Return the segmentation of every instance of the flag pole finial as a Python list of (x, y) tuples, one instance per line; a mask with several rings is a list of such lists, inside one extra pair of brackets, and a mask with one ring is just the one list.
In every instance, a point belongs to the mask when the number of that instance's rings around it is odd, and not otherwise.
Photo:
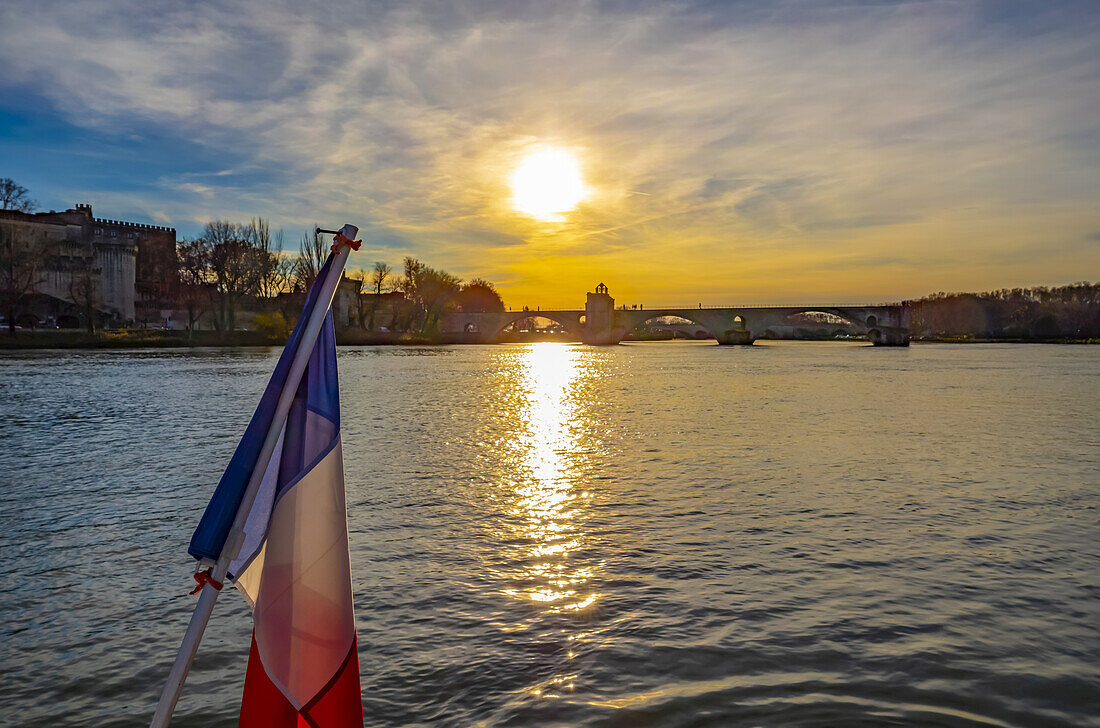
[(362, 241), (354, 239), (360, 229), (358, 227), (350, 224), (346, 224), (339, 230), (322, 229), (318, 227), (314, 229), (317, 235), (322, 233), (334, 235), (334, 241), (330, 251), (334, 253), (338, 252), (341, 246), (346, 245), (353, 250), (359, 251)]

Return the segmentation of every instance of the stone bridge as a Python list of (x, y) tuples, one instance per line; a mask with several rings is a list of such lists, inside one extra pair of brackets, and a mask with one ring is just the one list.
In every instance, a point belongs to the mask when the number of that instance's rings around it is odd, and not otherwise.
[(689, 320), (704, 328), (721, 344), (751, 344), (771, 331), (790, 330), (793, 315), (811, 312), (830, 314), (844, 320), (855, 333), (865, 335), (875, 346), (908, 346), (910, 338), (910, 311), (906, 305), (844, 306), (803, 306), (617, 310), (605, 286), (601, 283), (594, 292), (588, 293), (584, 310), (527, 310), (493, 313), (453, 313), (442, 316), (441, 333), (448, 342), (493, 343), (499, 340), (502, 331), (511, 324), (525, 318), (541, 317), (559, 323), (565, 331), (586, 343), (603, 345), (619, 343), (628, 332), (655, 318), (673, 316)]

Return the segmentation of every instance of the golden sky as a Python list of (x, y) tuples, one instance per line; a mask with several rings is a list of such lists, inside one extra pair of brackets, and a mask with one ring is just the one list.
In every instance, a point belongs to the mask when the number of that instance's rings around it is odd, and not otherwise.
[[(512, 306), (577, 307), (600, 280), (621, 303), (682, 304), (893, 301), (941, 290), (972, 290), (1100, 279), (1100, 5), (1089, 2), (955, 2), (509, 3), (493, 8), (478, 4), (334, 3), (319, 9), (254, 0), (181, 9), (176, 3), (88, 0), (78, 3), (9, 2), (0, 9), (0, 109), (8, 131), (0, 133), (0, 173), (26, 185), (49, 208), (90, 201), (99, 215), (173, 225), (186, 237), (210, 219), (267, 216), (292, 245), (311, 224), (359, 224), (365, 244), (352, 263), (363, 268), (411, 255), (462, 276), (489, 278)], [(577, 206), (547, 221), (516, 209), (512, 179), (527, 156), (550, 148), (574, 155), (586, 194)]]

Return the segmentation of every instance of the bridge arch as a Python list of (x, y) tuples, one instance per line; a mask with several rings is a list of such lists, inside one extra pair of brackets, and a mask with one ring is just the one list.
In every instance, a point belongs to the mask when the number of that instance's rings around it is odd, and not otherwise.
[[(827, 307), (812, 307), (796, 308), (790, 309), (784, 317), (786, 321), (793, 317), (808, 314), (823, 314), (840, 319), (846, 323), (861, 329), (867, 328), (864, 321), (854, 314), (843, 309)], [(874, 320), (874, 315), (870, 317)]]
[[(775, 326), (769, 325), (764, 334), (765, 338), (805, 338), (792, 333), (811, 332), (819, 336), (823, 335), (833, 338), (845, 335), (865, 335), (875, 344), (883, 341), (883, 312), (875, 308), (867, 307), (849, 307), (808, 306), (783, 309), (781, 320), (772, 322)], [(807, 314), (817, 314), (823, 317), (819, 319), (805, 318)]]
[[(877, 322), (877, 318), (873, 315), (864, 318), (861, 312), (853, 312), (842, 308), (828, 307), (810, 307), (791, 309), (783, 318), (781, 326), (799, 328), (806, 330), (816, 331), (819, 336), (823, 331), (825, 335), (832, 337), (848, 334), (866, 334), (869, 328), (873, 328), (866, 321)], [(834, 319), (815, 322), (811, 321), (800, 321), (796, 318), (808, 314), (821, 314)]]
[(508, 327), (525, 318), (542, 318), (560, 324), (565, 332), (579, 334), (583, 324), (584, 314), (578, 316), (564, 312), (554, 311), (522, 310), (514, 312), (507, 312), (500, 315), (495, 327), (491, 332), (487, 330), (483, 333), (490, 335), (494, 338), (498, 337)]
[(629, 311), (629, 319), (623, 332), (624, 337), (628, 332), (636, 330), (652, 320), (659, 318), (677, 318), (687, 321), (703, 330), (709, 335), (705, 338), (719, 339), (719, 332), (716, 332), (712, 326), (705, 322), (705, 317), (692, 313), (693, 310), (648, 309), (643, 311)]

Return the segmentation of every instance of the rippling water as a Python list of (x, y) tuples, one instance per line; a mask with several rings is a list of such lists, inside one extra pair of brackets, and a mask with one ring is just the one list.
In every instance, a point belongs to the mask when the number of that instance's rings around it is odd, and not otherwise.
[[(844, 343), (771, 343), (742, 348), (670, 342), (600, 348), (555, 344), (435, 348), (348, 348), (340, 351), (344, 446), (363, 695), (369, 726), (1100, 726), (1100, 538), (1100, 347), (923, 345), (891, 350)], [(28, 353), (0, 356), (0, 630), (0, 723), (16, 726), (141, 726), (147, 722), (193, 605), (186, 542), (258, 399), (278, 352), (263, 350)], [(234, 726), (243, 683), (251, 623), (242, 599), (228, 591), (220, 600), (172, 725)]]

